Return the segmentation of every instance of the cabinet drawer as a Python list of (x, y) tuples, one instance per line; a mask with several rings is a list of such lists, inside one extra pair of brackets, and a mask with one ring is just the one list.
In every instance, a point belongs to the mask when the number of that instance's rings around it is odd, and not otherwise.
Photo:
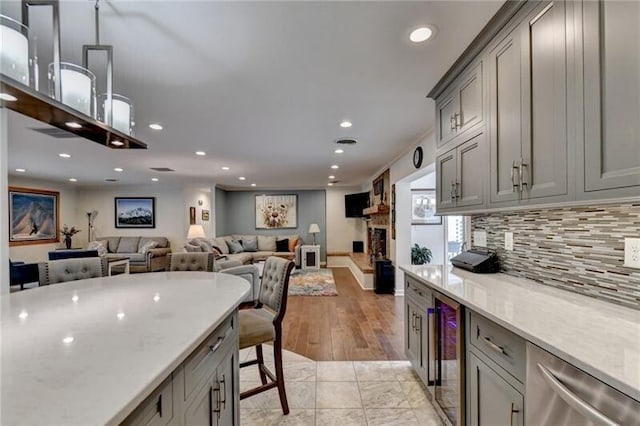
[(487, 319), (473, 312), (470, 312), (470, 343), (498, 364), (523, 384), (525, 380), (525, 368), (526, 354), (525, 341), (520, 337)]
[(133, 426), (156, 426), (167, 425), (172, 420), (174, 415), (173, 386), (172, 376), (169, 376), (157, 389), (152, 392), (150, 396), (137, 407), (133, 413), (129, 415), (120, 425)]
[(432, 292), (423, 285), (418, 283), (414, 280), (412, 278), (406, 277), (406, 296), (416, 301), (420, 304), (424, 304), (431, 307)]
[(230, 317), (211, 334), (187, 359), (184, 364), (184, 374), (185, 380), (184, 397), (186, 401), (192, 393), (200, 388), (214, 374), (219, 360), (218, 355), (225, 347), (236, 344), (236, 316), (235, 314)]

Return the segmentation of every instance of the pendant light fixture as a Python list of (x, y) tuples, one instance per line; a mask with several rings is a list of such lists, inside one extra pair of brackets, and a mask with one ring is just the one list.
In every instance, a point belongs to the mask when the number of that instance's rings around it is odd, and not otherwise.
[(30, 84), (29, 55), (29, 38), (28, 27), (13, 19), (7, 16), (0, 15), (0, 72), (5, 75), (27, 86)]
[(113, 45), (104, 45), (100, 43), (100, 22), (99, 17), (100, 7), (99, 0), (96, 0), (94, 9), (95, 13), (95, 44), (91, 45), (83, 45), (83, 66), (88, 69), (89, 55), (89, 51), (100, 51), (105, 52), (107, 56), (106, 83), (106, 93), (100, 95), (99, 112), (98, 119), (113, 128), (120, 131), (125, 134), (129, 135), (133, 135), (133, 106), (129, 98), (113, 93)]

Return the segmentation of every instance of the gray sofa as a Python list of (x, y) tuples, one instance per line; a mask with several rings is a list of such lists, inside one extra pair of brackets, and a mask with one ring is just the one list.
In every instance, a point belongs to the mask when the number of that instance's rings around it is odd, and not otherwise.
[[(164, 271), (167, 266), (167, 254), (171, 253), (170, 242), (166, 237), (152, 237), (130, 236), (123, 237), (113, 236), (107, 237), (99, 237), (95, 241), (106, 241), (106, 247), (108, 251), (105, 257), (128, 257), (130, 262), (130, 272), (149, 272)], [(146, 243), (152, 241), (156, 242), (156, 246), (147, 250), (143, 254), (143, 248)]]
[[(293, 260), (297, 259), (298, 250), (302, 242), (299, 236), (295, 234), (287, 235), (272, 235), (268, 236), (262, 235), (234, 234), (232, 235), (224, 236), (208, 239), (199, 238), (187, 241), (184, 247), (187, 252), (208, 251), (213, 250), (220, 253), (227, 260), (239, 262), (243, 264), (249, 264), (265, 260), (270, 256), (277, 256)], [(243, 251), (232, 253), (227, 242), (233, 240), (238, 241), (242, 241)], [(289, 240), (287, 251), (278, 251), (276, 241), (281, 241), (285, 239)], [(249, 248), (246, 240), (256, 240), (257, 246)]]

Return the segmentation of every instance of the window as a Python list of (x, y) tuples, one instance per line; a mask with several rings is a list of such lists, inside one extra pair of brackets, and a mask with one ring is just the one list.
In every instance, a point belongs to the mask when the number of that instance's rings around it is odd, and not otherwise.
[(445, 232), (447, 257), (447, 263), (450, 263), (450, 259), (461, 252), (466, 241), (467, 241), (466, 237), (469, 219), (464, 216), (445, 216)]

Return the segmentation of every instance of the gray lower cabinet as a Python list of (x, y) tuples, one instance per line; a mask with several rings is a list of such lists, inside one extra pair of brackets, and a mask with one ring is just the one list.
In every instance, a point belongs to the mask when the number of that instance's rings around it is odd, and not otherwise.
[(471, 135), (467, 141), (455, 148), (437, 157), (436, 161), (437, 197), (437, 208), (439, 212), (451, 209), (459, 209), (473, 207), (484, 206), (485, 202), (484, 192), (486, 168), (481, 165), (486, 164), (486, 142), (484, 130)]
[(567, 94), (566, 40), (567, 28), (566, 6), (564, 1), (544, 2), (535, 9), (517, 26), (510, 31), (489, 53), (490, 151), (490, 204), (539, 202), (539, 198), (556, 197), (556, 202), (568, 195), (568, 173)]
[(238, 347), (237, 312), (234, 312), (196, 349), (190, 354), (184, 362), (126, 418), (122, 425), (159, 425), (208, 426), (230, 426), (239, 424), (239, 370)]
[(432, 293), (424, 285), (409, 277), (405, 277), (405, 354), (410, 362), (415, 371), (425, 384), (428, 384), (429, 374), (429, 356), (428, 352), (430, 343), (429, 328), (427, 323), (428, 319), (428, 311), (433, 308)]
[(472, 426), (511, 426), (515, 425), (522, 426), (524, 422), (524, 396), (516, 389), (497, 371), (491, 368), (488, 362), (482, 361), (476, 353), (471, 352), (467, 361), (468, 375), (468, 390), (469, 400), (467, 404), (468, 410), (468, 424)]
[(609, 196), (637, 196), (640, 192), (640, 51), (634, 43), (640, 39), (640, 1), (584, 1), (582, 5), (582, 27), (584, 83), (584, 190), (587, 196), (601, 198)]

